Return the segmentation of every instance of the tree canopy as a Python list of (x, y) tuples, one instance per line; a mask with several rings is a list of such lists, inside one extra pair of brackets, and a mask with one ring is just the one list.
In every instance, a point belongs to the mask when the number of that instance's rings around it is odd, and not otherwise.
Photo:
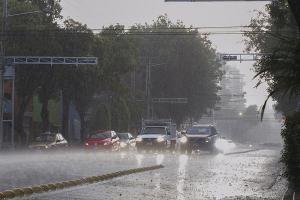
[[(153, 109), (153, 116), (160, 118), (172, 118), (179, 124), (185, 120), (192, 118), (199, 119), (209, 108), (213, 108), (218, 99), (217, 92), (219, 90), (218, 83), (221, 77), (220, 65), (216, 58), (216, 53), (208, 39), (201, 36), (191, 27), (187, 28), (182, 22), (171, 22), (166, 15), (159, 16), (152, 24), (137, 24), (127, 29), (122, 25), (118, 24), (105, 27), (98, 33), (94, 33), (86, 25), (72, 19), (62, 20), (60, 1), (54, 0), (44, 0), (18, 1), (10, 1), (9, 9), (11, 13), (16, 13), (39, 10), (43, 12), (21, 17), (15, 16), (9, 20), (6, 45), (6, 55), (39, 56), (97, 56), (100, 62), (95, 66), (49, 66), (45, 65), (37, 66), (17, 66), (16, 87), (20, 105), (16, 115), (17, 121), (16, 129), (22, 144), (26, 141), (23, 126), (23, 120), (26, 108), (33, 96), (38, 96), (42, 106), (41, 115), (42, 122), (40, 128), (45, 131), (51, 129), (49, 118), (48, 104), (49, 100), (62, 101), (62, 108), (63, 114), (61, 128), (63, 135), (68, 138), (68, 120), (69, 106), (72, 102), (80, 116), (81, 126), (81, 140), (85, 137), (86, 130), (105, 128), (117, 130), (127, 130), (141, 122), (141, 118), (146, 117), (146, 108), (147, 96), (145, 92), (145, 85), (147, 81), (151, 92), (151, 98), (188, 98), (188, 104), (154, 104)], [(151, 80), (146, 81), (147, 72), (147, 65), (150, 66)], [(104, 118), (103, 124), (96, 121)], [(132, 84), (137, 86), (132, 89)], [(59, 19), (64, 23), (58, 23)], [(155, 67), (156, 63), (161, 65)], [(131, 79), (133, 73), (135, 78)]]

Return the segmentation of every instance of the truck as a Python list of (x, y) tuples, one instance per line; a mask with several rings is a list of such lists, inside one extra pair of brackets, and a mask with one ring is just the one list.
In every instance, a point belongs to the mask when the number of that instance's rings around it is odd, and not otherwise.
[(177, 135), (176, 124), (171, 121), (173, 120), (169, 119), (143, 119), (142, 122), (142, 127), (140, 132), (136, 139), (136, 147), (138, 151), (141, 150), (158, 150), (163, 151), (168, 149), (173, 150), (175, 149), (176, 145)]

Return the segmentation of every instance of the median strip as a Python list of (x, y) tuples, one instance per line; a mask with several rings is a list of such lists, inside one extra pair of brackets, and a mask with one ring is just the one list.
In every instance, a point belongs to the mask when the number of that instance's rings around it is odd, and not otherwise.
[(261, 150), (263, 149), (252, 149), (248, 150), (234, 152), (224, 153), (224, 155), (229, 155), (240, 154), (252, 152)]
[(0, 192), (0, 199), (9, 199), (17, 197), (21, 197), (31, 195), (35, 193), (41, 193), (45, 192), (58, 190), (62, 189), (81, 185), (86, 184), (90, 184), (107, 180), (122, 176), (149, 171), (159, 169), (165, 167), (162, 165), (156, 165), (154, 166), (146, 167), (130, 169), (129, 170), (119, 171), (107, 174), (96, 176), (86, 177), (79, 179), (77, 179), (66, 181), (54, 183), (39, 185), (28, 187), (20, 188), (16, 188), (9, 190), (7, 190)]

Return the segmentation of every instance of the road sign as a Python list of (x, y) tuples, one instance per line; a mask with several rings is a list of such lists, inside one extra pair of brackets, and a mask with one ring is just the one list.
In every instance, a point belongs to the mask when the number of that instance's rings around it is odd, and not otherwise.
[(188, 103), (188, 99), (186, 98), (152, 98), (152, 102), (155, 103), (170, 103), (183, 104)]
[(97, 57), (49, 57), (29, 56), (10, 56), (5, 58), (6, 63), (9, 64), (13, 65), (17, 64), (34, 65), (95, 65), (99, 62)]
[(267, 56), (271, 56), (273, 54), (269, 53), (223, 53), (219, 54), (219, 59), (222, 61), (240, 61), (238, 62), (247, 61), (255, 61), (259, 60), (263, 57)]
[(4, 69), (4, 74), (3, 75), (4, 79), (12, 79), (12, 77), (15, 77), (15, 68), (12, 66), (6, 66), (4, 67), (5, 71)]
[(237, 56), (235, 55), (231, 56), (233, 55), (224, 55), (222, 58), (222, 60), (227, 61), (237, 61)]

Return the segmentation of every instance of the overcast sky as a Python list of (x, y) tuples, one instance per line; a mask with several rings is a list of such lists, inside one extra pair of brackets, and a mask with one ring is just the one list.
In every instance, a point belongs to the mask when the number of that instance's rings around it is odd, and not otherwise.
[[(91, 28), (101, 28), (105, 26), (118, 23), (126, 26), (130, 26), (137, 23), (151, 22), (160, 15), (167, 14), (170, 19), (174, 21), (179, 20), (183, 21), (187, 26), (191, 25), (195, 27), (212, 26), (226, 26), (249, 25), (250, 18), (255, 16), (255, 10), (263, 10), (264, 6), (267, 2), (215, 2), (211, 3), (195, 2), (189, 2), (165, 3), (164, 0), (62, 0), (63, 14), (65, 18), (69, 17), (86, 24)], [(262, 105), (267, 94), (265, 85), (257, 89), (253, 88), (257, 81), (251, 79), (255, 74), (250, 70), (254, 62), (246, 62), (240, 63), (236, 62), (227, 63), (238, 67), (245, 76), (245, 90), (247, 93), (246, 99), (248, 105), (253, 104)], [(210, 38), (218, 52), (227, 53), (239, 53), (244, 51), (245, 46), (241, 35), (212, 35)]]

